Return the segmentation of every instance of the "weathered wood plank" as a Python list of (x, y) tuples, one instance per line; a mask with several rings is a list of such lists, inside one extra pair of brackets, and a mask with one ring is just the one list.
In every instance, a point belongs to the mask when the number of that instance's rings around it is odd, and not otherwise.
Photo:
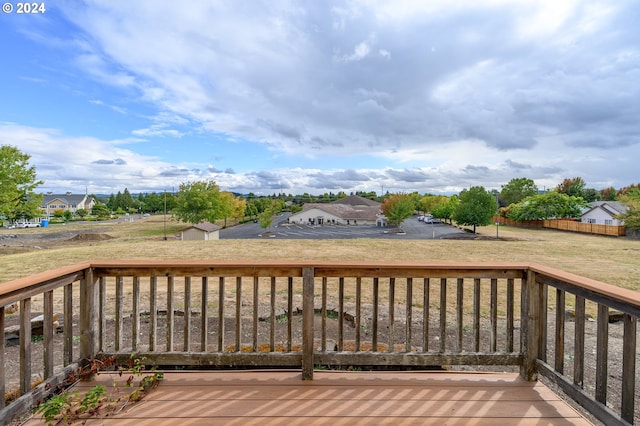
[(64, 324), (63, 335), (63, 363), (65, 367), (73, 362), (73, 309), (74, 305), (73, 300), (73, 284), (68, 284), (64, 286), (63, 295)]
[(412, 315), (413, 307), (413, 278), (410, 277), (406, 279), (406, 307), (405, 330), (405, 349), (407, 352), (411, 351), (412, 345), (412, 337), (413, 319)]
[(31, 298), (27, 298), (20, 301), (20, 355), (20, 393), (23, 394), (27, 393), (31, 388), (31, 370), (32, 372), (31, 361), (32, 357), (31, 350)]
[[(43, 317), (43, 351), (44, 373), (44, 378), (49, 378), (53, 376), (54, 370), (54, 349), (53, 345), (54, 327), (53, 296), (53, 290), (50, 290), (44, 293), (43, 308), (44, 308)], [(3, 326), (0, 330), (4, 330)], [(0, 394), (0, 395), (4, 395), (4, 393)]]
[(308, 268), (303, 269), (303, 325), (302, 338), (303, 342), (302, 369), (302, 380), (313, 380), (314, 356), (314, 273), (313, 268)]
[(429, 349), (429, 332), (430, 310), (430, 278), (423, 278), (423, 314), (422, 318), (423, 326), (423, 352), (427, 352)]
[(586, 318), (585, 313), (585, 298), (575, 295), (575, 319), (574, 342), (574, 377), (573, 382), (577, 387), (582, 388), (584, 383), (584, 366), (585, 344), (585, 322)]
[(463, 332), (464, 326), (463, 322), (464, 314), (464, 278), (457, 278), (456, 295), (456, 323), (457, 327), (456, 329), (457, 333), (456, 346), (458, 352), (462, 352), (463, 348)]
[(140, 277), (135, 276), (133, 277), (132, 308), (132, 338), (131, 345), (133, 351), (137, 351), (139, 337), (140, 331)]
[[(5, 371), (5, 340), (4, 336), (5, 324), (5, 307), (0, 305), (0, 328), (3, 332), (3, 336), (0, 340), (0, 371)], [(4, 373), (0, 379), (0, 395), (3, 397), (0, 397), (0, 409), (3, 409), (5, 406), (5, 398), (4, 398), (6, 386), (5, 383), (5, 376)]]
[(446, 318), (447, 308), (446, 310), (447, 302), (447, 278), (441, 278), (440, 283), (440, 347), (440, 352), (446, 352)]
[(498, 302), (497, 298), (498, 290), (498, 280), (493, 277), (490, 281), (490, 352), (496, 352), (497, 348), (497, 327), (498, 323), (497, 318)]
[(624, 319), (624, 340), (623, 353), (622, 390), (621, 413), (621, 418), (633, 424), (635, 408), (635, 392), (636, 364), (637, 318), (625, 314)]
[(114, 347), (117, 352), (123, 347), (124, 321), (123, 307), (124, 299), (124, 277), (120, 276), (116, 276), (115, 301), (115, 338)]
[(208, 289), (208, 277), (201, 277), (201, 322), (200, 326), (201, 330), (200, 343), (200, 350), (205, 351), (207, 347), (208, 343), (208, 300), (209, 296)]
[(183, 351), (190, 351), (191, 333), (191, 310), (192, 312), (191, 303), (191, 298), (192, 294), (191, 289), (191, 277), (189, 276), (184, 278), (184, 316), (183, 339)]
[(166, 351), (170, 352), (174, 350), (174, 300), (175, 276), (168, 276), (167, 279), (166, 304), (167, 308), (166, 317)]
[(607, 394), (608, 368), (608, 339), (609, 335), (608, 328), (608, 312), (609, 310), (607, 306), (600, 304), (599, 303), (598, 308), (596, 346), (596, 380), (595, 399), (602, 404), (606, 404)]
[(554, 368), (558, 373), (563, 374), (564, 372), (564, 354), (565, 314), (565, 291), (556, 288), (556, 304), (555, 327), (555, 347)]
[(156, 351), (157, 347), (157, 322), (158, 318), (157, 293), (157, 277), (153, 276), (150, 279), (149, 301), (150, 311), (150, 322), (149, 345), (149, 351)]

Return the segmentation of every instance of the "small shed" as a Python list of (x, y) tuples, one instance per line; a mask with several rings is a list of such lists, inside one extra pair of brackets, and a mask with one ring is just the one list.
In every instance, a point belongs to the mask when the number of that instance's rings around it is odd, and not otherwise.
[(221, 228), (220, 226), (207, 222), (203, 222), (194, 225), (181, 231), (181, 240), (186, 241), (209, 240), (219, 240), (219, 231)]

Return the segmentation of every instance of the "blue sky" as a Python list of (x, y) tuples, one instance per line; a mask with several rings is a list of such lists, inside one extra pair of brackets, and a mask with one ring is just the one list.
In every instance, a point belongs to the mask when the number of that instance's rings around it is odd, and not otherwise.
[(498, 189), (514, 177), (532, 178), (541, 189), (554, 187), (565, 178), (582, 177), (590, 188), (621, 187), (639, 182), (640, 134), (640, 5), (633, 1), (566, 0), (318, 1), (277, 1), (49, 0), (44, 14), (0, 14), (0, 143), (12, 145), (31, 155), (44, 191), (110, 193), (128, 188), (131, 192), (171, 190), (183, 182), (211, 179), (224, 189), (242, 193), (370, 191), (453, 193), (475, 185)]

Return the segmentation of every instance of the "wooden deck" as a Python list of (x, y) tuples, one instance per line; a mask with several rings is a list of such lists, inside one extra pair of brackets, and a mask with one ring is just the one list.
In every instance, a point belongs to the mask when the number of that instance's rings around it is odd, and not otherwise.
[[(161, 384), (141, 401), (126, 408), (114, 416), (89, 420), (86, 425), (217, 425), (314, 424), (341, 425), (345, 424), (410, 425), (538, 425), (542, 424), (565, 425), (587, 425), (592, 424), (540, 382), (526, 382), (516, 374), (503, 373), (429, 372), (367, 372), (315, 371), (313, 381), (302, 381), (300, 371), (204, 371), (168, 372)], [(80, 388), (88, 388), (100, 383), (111, 388), (115, 376), (101, 373), (94, 382), (81, 384)], [(44, 424), (40, 419), (31, 419), (26, 425)]]

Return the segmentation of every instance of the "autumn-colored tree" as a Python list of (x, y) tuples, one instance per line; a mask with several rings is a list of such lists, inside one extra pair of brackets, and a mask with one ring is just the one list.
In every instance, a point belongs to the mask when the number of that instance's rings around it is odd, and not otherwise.
[(407, 194), (400, 193), (396, 194), (391, 194), (390, 196), (386, 197), (382, 205), (382, 210), (384, 214), (390, 222), (398, 226), (407, 218), (412, 215), (415, 210), (414, 200)]

